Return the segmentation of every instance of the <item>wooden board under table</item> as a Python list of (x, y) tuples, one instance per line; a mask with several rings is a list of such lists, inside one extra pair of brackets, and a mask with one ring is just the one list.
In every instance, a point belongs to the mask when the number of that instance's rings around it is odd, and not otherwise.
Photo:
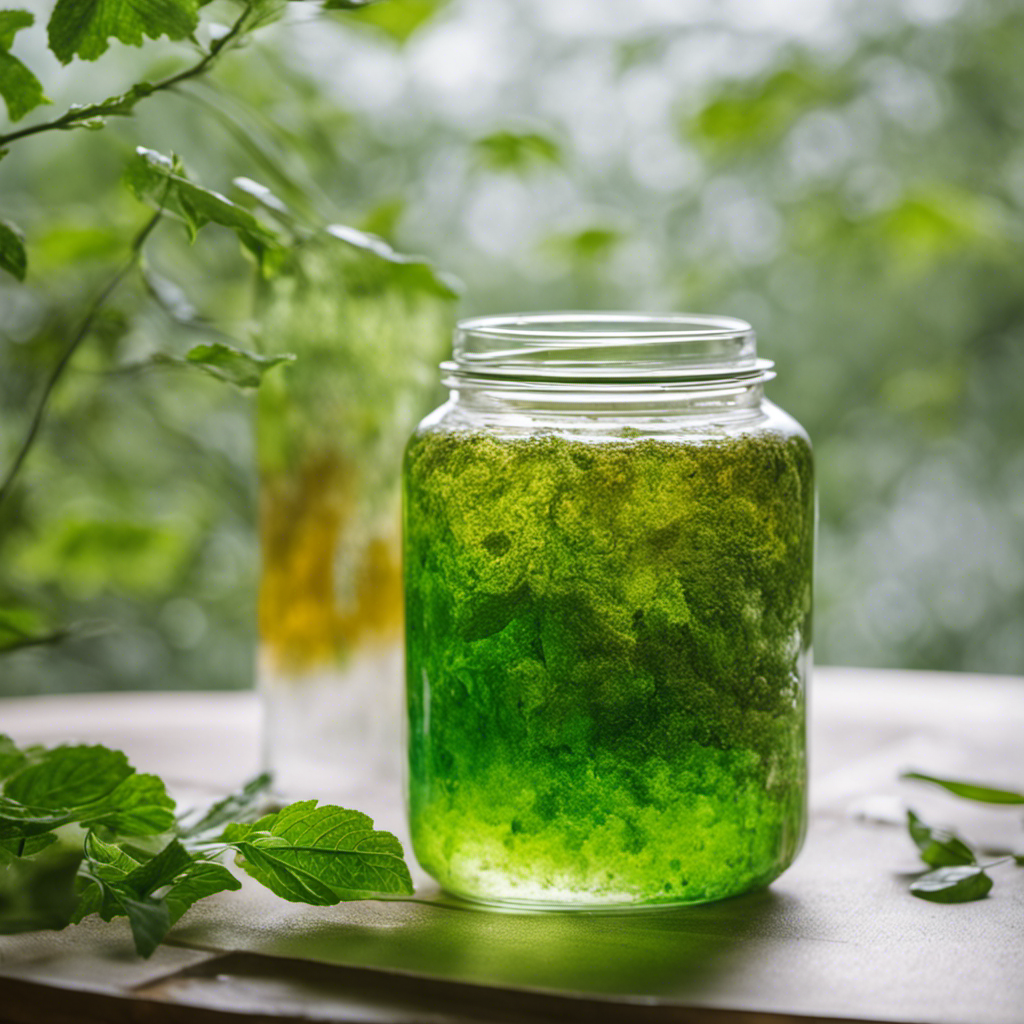
[[(672, 911), (592, 915), (500, 914), (446, 903), (421, 876), (421, 903), (360, 903), (318, 909), (284, 903), (249, 880), (241, 892), (210, 898), (191, 910), (149, 962), (135, 958), (125, 921), (104, 924), (94, 918), (67, 931), (0, 938), (0, 1021), (33, 1024), (100, 1021), (226, 1023), (268, 1016), (276, 1021), (440, 1022), (544, 1020), (588, 1021), (771, 1022), (794, 1020), (876, 1020), (922, 1024), (1007, 1024), (1024, 1021), (1024, 869), (995, 868), (996, 886), (988, 900), (959, 906), (930, 905), (907, 894), (908, 879), (920, 866), (902, 827), (884, 822), (901, 814), (901, 799), (911, 801), (921, 814), (995, 846), (1024, 844), (1021, 808), (983, 808), (895, 778), (904, 766), (1024, 786), (1024, 679), (850, 669), (818, 669), (812, 699), (812, 826), (798, 863), (767, 891), (717, 904)], [(99, 741), (125, 749), (140, 769), (158, 772), (183, 791), (211, 792), (238, 784), (257, 768), (258, 705), (252, 694), (155, 693), (0, 700), (0, 729), (22, 742)], [(380, 827), (406, 835), (401, 806), (386, 786), (359, 796)]]

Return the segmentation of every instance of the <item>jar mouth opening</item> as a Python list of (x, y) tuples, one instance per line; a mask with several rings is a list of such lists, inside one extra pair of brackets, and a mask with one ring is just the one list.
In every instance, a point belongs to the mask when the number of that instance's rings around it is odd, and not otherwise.
[(458, 379), (509, 380), (544, 382), (628, 383), (646, 381), (741, 381), (749, 383), (767, 379), (773, 363), (757, 357), (755, 332), (747, 322), (727, 316), (679, 313), (642, 313), (619, 311), (562, 311), (482, 316), (460, 320), (455, 331), (452, 362), (442, 364), (446, 374)]
[(461, 319), (457, 324), (458, 333), (473, 335), (480, 339), (519, 341), (542, 340), (553, 345), (565, 344), (574, 347), (584, 342), (597, 348), (608, 342), (675, 339), (697, 341), (745, 336), (755, 337), (751, 324), (728, 316), (678, 313), (640, 313), (624, 311), (559, 311), (550, 312), (498, 314)]

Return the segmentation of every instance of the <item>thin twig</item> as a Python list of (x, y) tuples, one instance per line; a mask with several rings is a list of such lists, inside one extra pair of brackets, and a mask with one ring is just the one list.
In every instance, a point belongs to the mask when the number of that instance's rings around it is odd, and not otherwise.
[[(242, 32), (249, 10), (248, 4), (225, 35), (211, 43), (210, 48), (196, 64), (150, 85), (145, 95), (173, 89), (181, 83), (205, 73), (229, 46)], [(80, 122), (98, 116), (97, 108), (102, 106), (102, 102), (71, 109), (55, 119), (20, 129), (0, 136), (0, 148), (16, 140), (50, 130), (66, 129)]]
[(101, 309), (123, 280), (137, 264), (144, 243), (163, 215), (162, 205), (133, 239), (129, 257), (91, 303), (79, 327), (47, 380), (34, 412), (24, 439), (0, 486), (0, 507), (8, 496), (40, 428), (52, 393), (78, 348), (89, 334)]

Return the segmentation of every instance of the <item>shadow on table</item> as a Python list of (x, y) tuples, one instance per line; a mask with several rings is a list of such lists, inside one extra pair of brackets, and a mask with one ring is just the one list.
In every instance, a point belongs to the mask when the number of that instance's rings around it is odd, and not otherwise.
[[(495, 986), (545, 989), (599, 995), (685, 997), (710, 983), (720, 971), (734, 969), (747, 957), (757, 955), (758, 939), (793, 934), (800, 904), (793, 897), (768, 890), (718, 903), (687, 908), (608, 913), (542, 914), (499, 913), (448, 900), (440, 901), (366, 903), (337, 908), (341, 921), (321, 918), (287, 930), (269, 929), (244, 948), (265, 955), (412, 973), (423, 976)], [(204, 941), (199, 928), (184, 940)]]

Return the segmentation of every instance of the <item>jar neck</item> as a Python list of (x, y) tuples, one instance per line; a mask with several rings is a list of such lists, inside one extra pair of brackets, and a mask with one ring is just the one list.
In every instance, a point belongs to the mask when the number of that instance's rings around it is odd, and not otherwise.
[(749, 324), (732, 318), (690, 314), (650, 314), (623, 312), (558, 312), (490, 316), (460, 321), (456, 331), (452, 360), (442, 364), (443, 383), (452, 391), (452, 407), (469, 417), (505, 421), (510, 419), (595, 422), (677, 419), (738, 422), (761, 416), (764, 383), (773, 378), (772, 363), (757, 356), (755, 335)]
[(511, 383), (461, 377), (444, 381), (450, 387), (450, 407), (474, 420), (501, 423), (551, 421), (563, 424), (571, 420), (587, 421), (596, 425), (619, 421), (641, 421), (686, 420), (689, 425), (726, 422), (737, 424), (762, 418), (764, 397), (763, 381), (717, 381), (704, 384), (618, 385)]

